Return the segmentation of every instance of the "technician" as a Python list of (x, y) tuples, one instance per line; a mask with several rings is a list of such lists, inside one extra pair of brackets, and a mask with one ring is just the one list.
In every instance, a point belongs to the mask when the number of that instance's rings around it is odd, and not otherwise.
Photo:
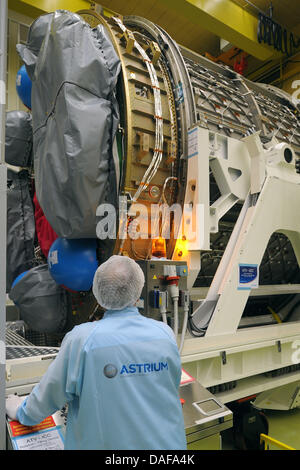
[(106, 311), (103, 318), (99, 321), (78, 325), (65, 336), (58, 354), (39, 383), (25, 400), (13, 395), (8, 398), (6, 404), (7, 415), (25, 425), (36, 425), (68, 403), (68, 413), (65, 444), (66, 450), (115, 450), (119, 449), (154, 450), (171, 450), (186, 449), (186, 442), (182, 410), (178, 392), (181, 375), (181, 360), (172, 330), (164, 323), (142, 316), (135, 305), (140, 296), (145, 281), (143, 273), (138, 264), (130, 258), (121, 256), (113, 256), (97, 269), (94, 277), (93, 292), (98, 302)]

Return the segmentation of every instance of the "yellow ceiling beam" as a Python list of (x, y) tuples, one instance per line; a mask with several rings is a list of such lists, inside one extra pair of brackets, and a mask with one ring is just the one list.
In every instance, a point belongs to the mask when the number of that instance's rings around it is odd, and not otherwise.
[(282, 55), (271, 47), (264, 44), (260, 44), (257, 39), (257, 34), (258, 18), (241, 6), (236, 3), (232, 0), (160, 0), (171, 10), (176, 10), (183, 17), (194, 24), (198, 24), (200, 29), (205, 29), (228, 41), (251, 55), (263, 61), (278, 57)]
[[(257, 31), (258, 19), (254, 14), (250, 13), (232, 0), (160, 0), (160, 6), (163, 5), (171, 12), (176, 13), (181, 18), (189, 21), (194, 25), (198, 25), (200, 30), (206, 30), (211, 32), (218, 36), (223, 38), (253, 56), (264, 61), (280, 57), (280, 54), (271, 47), (264, 44), (259, 44), (257, 38)], [(91, 2), (87, 0), (8, 0), (9, 8), (18, 12), (34, 18), (46, 12), (51, 12), (57, 9), (66, 9), (74, 12), (83, 9), (89, 8)], [(109, 2), (106, 0), (95, 0), (98, 4), (109, 7)], [(121, 14), (126, 9), (125, 4), (120, 0)], [(141, 5), (147, 0), (141, 0)], [(139, 14), (134, 11), (133, 14)]]
[(67, 10), (74, 12), (82, 9), (86, 9), (90, 7), (90, 1), (84, 0), (8, 0), (8, 8), (17, 12), (33, 18), (36, 18), (42, 14), (52, 12), (58, 9), (62, 9)]

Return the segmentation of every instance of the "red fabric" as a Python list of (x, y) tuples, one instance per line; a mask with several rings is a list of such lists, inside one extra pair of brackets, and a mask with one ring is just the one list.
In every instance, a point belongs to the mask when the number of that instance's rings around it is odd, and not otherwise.
[(236, 72), (242, 75), (246, 69), (248, 65), (246, 58), (243, 55), (241, 59), (242, 60), (236, 60), (233, 67)]
[(41, 250), (45, 257), (47, 257), (50, 248), (53, 243), (58, 237), (50, 225), (45, 216), (41, 208), (37, 199), (36, 194), (34, 194), (33, 200), (35, 208), (35, 219), (36, 231), (38, 240)]

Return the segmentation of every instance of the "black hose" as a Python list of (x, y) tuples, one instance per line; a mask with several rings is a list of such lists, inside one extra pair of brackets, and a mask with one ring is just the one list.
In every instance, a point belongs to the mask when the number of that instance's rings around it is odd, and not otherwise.
[(202, 337), (205, 335), (206, 329), (200, 329), (196, 327), (192, 319), (192, 318), (191, 314), (188, 319), (188, 326), (187, 324), (188, 330), (193, 336), (198, 337)]

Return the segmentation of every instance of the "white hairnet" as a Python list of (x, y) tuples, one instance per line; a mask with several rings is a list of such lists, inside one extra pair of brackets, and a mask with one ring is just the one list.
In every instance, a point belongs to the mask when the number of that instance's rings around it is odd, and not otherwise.
[(118, 310), (129, 306), (133, 306), (140, 297), (145, 280), (143, 272), (139, 265), (133, 260), (125, 256), (114, 255), (110, 258), (98, 268), (95, 274), (93, 282), (93, 293), (99, 304), (104, 308), (110, 310)]

